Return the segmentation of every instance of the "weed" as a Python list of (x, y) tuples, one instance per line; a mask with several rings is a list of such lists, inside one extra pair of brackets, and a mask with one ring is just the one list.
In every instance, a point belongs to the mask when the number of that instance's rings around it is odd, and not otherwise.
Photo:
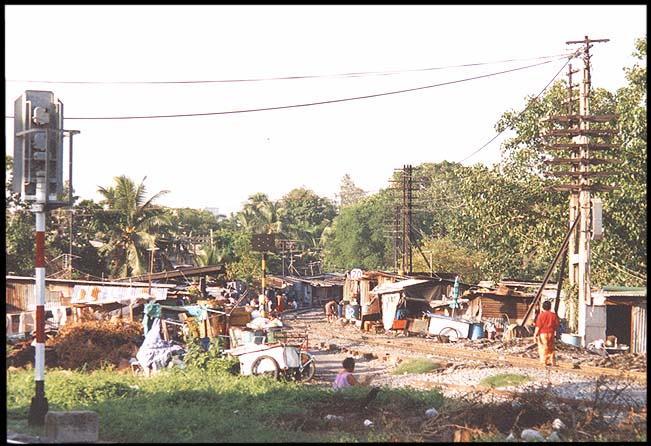
[(427, 373), (433, 370), (441, 368), (441, 364), (425, 359), (414, 359), (403, 362), (394, 369), (391, 374), (395, 375), (408, 374), (412, 374)]
[(515, 386), (531, 381), (530, 377), (526, 375), (512, 374), (499, 374), (482, 379), (479, 384), (480, 387), (491, 388), (496, 388), (510, 386)]

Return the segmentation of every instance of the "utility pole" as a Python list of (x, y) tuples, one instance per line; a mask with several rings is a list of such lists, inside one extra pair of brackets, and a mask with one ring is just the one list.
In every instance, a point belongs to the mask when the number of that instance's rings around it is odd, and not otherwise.
[(151, 290), (152, 280), (151, 275), (153, 274), (154, 258), (154, 252), (160, 248), (154, 247), (146, 249), (150, 252), (149, 272), (148, 281), (148, 293), (151, 298), (152, 296)]
[(414, 168), (410, 165), (404, 165), (400, 172), (400, 181), (389, 181), (393, 183), (400, 182), (401, 194), (400, 198), (395, 205), (395, 216), (392, 223), (393, 227), (392, 235), (394, 239), (394, 261), (396, 269), (400, 275), (411, 274), (413, 261), (412, 248), (414, 243), (413, 230), (413, 211), (414, 207), (413, 198), (413, 174)]
[[(546, 149), (553, 150), (569, 151), (570, 158), (559, 158), (548, 161), (549, 164), (568, 165), (571, 170), (552, 173), (558, 176), (570, 176), (574, 181), (570, 184), (557, 185), (554, 189), (570, 192), (569, 224), (579, 218), (578, 228), (573, 231), (568, 244), (569, 268), (569, 283), (578, 289), (578, 322), (576, 330), (584, 347), (595, 335), (591, 331), (586, 307), (592, 304), (590, 274), (590, 240), (601, 236), (601, 228), (593, 228), (593, 222), (602, 217), (595, 214), (601, 211), (600, 206), (596, 206), (591, 194), (595, 192), (615, 190), (612, 186), (594, 184), (592, 178), (611, 176), (613, 172), (595, 171), (591, 170), (591, 166), (619, 161), (611, 159), (595, 159), (590, 152), (606, 150), (616, 145), (608, 143), (596, 143), (591, 138), (606, 138), (617, 133), (614, 129), (606, 128), (602, 125), (597, 128), (591, 128), (592, 123), (611, 124), (617, 119), (617, 115), (593, 115), (590, 111), (591, 75), (590, 70), (590, 50), (593, 42), (608, 42), (610, 39), (590, 39), (586, 36), (583, 41), (568, 41), (567, 44), (583, 44), (583, 76), (578, 97), (572, 92), (576, 86), (572, 82), (572, 74), (577, 73), (570, 64), (568, 75), (568, 114), (552, 116), (546, 120), (556, 126), (548, 132), (548, 136), (557, 136), (567, 139), (571, 138), (571, 142), (550, 144)], [(578, 113), (574, 112), (573, 102), (579, 101)], [(569, 128), (562, 129), (556, 128), (557, 124), (566, 124)]]

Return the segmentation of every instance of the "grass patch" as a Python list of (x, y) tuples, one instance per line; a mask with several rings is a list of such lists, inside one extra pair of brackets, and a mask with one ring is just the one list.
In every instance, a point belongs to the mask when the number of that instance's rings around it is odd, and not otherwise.
[[(98, 412), (100, 441), (119, 443), (279, 443), (313, 443), (392, 441), (411, 435), (404, 424), (397, 422), (406, 413), (422, 414), (430, 407), (441, 407), (445, 399), (437, 390), (423, 391), (383, 388), (366, 411), (359, 408), (369, 390), (362, 386), (335, 393), (329, 387), (275, 380), (265, 377), (239, 376), (229, 372), (230, 363), (213, 360), (208, 366), (166, 369), (149, 378), (107, 370), (94, 371), (46, 369), (45, 388), (49, 409), (57, 411), (90, 410)], [(42, 434), (38, 428), (29, 428), (26, 422), (34, 390), (34, 374), (32, 370), (19, 369), (6, 372), (8, 426), (21, 433)], [(325, 417), (329, 414), (341, 415), (344, 420), (332, 422)], [(363, 424), (365, 418), (373, 419), (374, 426), (371, 430)]]
[(425, 359), (414, 359), (412, 360), (404, 361), (394, 369), (391, 373), (393, 375), (412, 374), (427, 373), (433, 370), (441, 368), (441, 364)]
[(482, 379), (479, 384), (480, 387), (492, 388), (496, 388), (508, 386), (514, 386), (522, 384), (531, 381), (530, 377), (526, 375), (512, 374), (499, 374)]

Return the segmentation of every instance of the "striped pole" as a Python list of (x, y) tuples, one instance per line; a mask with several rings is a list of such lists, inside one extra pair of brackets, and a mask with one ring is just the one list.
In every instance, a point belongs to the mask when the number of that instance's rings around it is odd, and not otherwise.
[(35, 368), (35, 395), (32, 399), (28, 417), (28, 424), (42, 426), (45, 422), (45, 416), (48, 410), (48, 402), (45, 396), (44, 378), (45, 372), (45, 250), (45, 177), (42, 172), (38, 172), (37, 179), (36, 201), (32, 208), (35, 215), (35, 278), (36, 318)]

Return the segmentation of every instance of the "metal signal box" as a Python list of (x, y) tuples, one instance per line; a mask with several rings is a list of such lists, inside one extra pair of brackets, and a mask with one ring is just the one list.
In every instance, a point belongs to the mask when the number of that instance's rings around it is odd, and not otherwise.
[(45, 185), (46, 203), (54, 205), (66, 203), (63, 199), (63, 104), (49, 91), (28, 90), (15, 100), (14, 109), (14, 129), (13, 191), (21, 194), (21, 198), (26, 201), (37, 201), (36, 192), (37, 176), (45, 176)]

